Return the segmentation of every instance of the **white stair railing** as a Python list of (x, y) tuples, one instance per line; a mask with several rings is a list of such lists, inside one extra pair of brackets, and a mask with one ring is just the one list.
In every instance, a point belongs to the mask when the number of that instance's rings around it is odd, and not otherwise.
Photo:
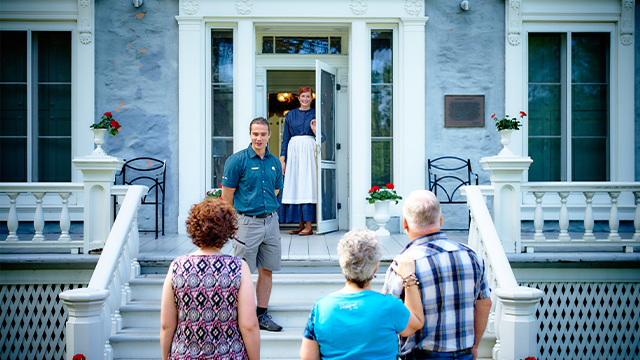
[(544, 294), (541, 290), (518, 286), (518, 285), (486, 204), (484, 196), (490, 194), (490, 190), (485, 187), (473, 186), (462, 187), (462, 192), (467, 198), (467, 204), (470, 210), (471, 218), (468, 243), (485, 261), (485, 268), (492, 291), (492, 307), (487, 328), (487, 332), (495, 334), (496, 340), (492, 355), (493, 359), (508, 360), (522, 359), (529, 356), (537, 357), (538, 352), (536, 334), (539, 327), (539, 322), (535, 316), (535, 308)]
[[(534, 222), (535, 232), (532, 239), (522, 239), (521, 243), (526, 252), (533, 253), (535, 246), (553, 247), (558, 246), (563, 247), (574, 244), (587, 244), (591, 246), (603, 246), (622, 245), (624, 251), (628, 253), (633, 252), (633, 246), (640, 246), (640, 196), (640, 182), (537, 182), (535, 183), (525, 183), (521, 185), (521, 191), (533, 193), (536, 199), (536, 205), (534, 213)], [(634, 216), (634, 222), (635, 232), (631, 238), (623, 239), (618, 231), (620, 219), (618, 209), (618, 198), (622, 192), (630, 192), (634, 194), (636, 206)], [(569, 213), (567, 205), (567, 199), (571, 193), (583, 193), (585, 200), (584, 227), (585, 231), (582, 237), (572, 239), (568, 231), (569, 225)], [(593, 233), (594, 221), (593, 198), (598, 193), (608, 194), (610, 199), (609, 224), (610, 231), (606, 239), (597, 239)], [(560, 207), (557, 218), (560, 230), (558, 237), (553, 239), (547, 239), (543, 233), (545, 215), (542, 203), (544, 196), (560, 196)]]
[(131, 290), (129, 286), (129, 280), (139, 275), (140, 269), (137, 259), (139, 248), (139, 238), (137, 222), (137, 215), (141, 202), (141, 198), (149, 192), (147, 186), (130, 186), (112, 228), (87, 288), (76, 289), (62, 292), (59, 296), (69, 310), (69, 319), (66, 325), (66, 343), (67, 359), (71, 359), (76, 354), (82, 354), (88, 359), (96, 359), (113, 360), (113, 353), (108, 338), (122, 329), (122, 319), (120, 315), (120, 307), (131, 300)]
[[(72, 240), (69, 234), (70, 224), (70, 220), (68, 203), (72, 194), (78, 194), (84, 191), (84, 183), (0, 183), (0, 193), (5, 193), (9, 199), (9, 211), (7, 219), (7, 225), (9, 233), (6, 239), (0, 242), (0, 247), (8, 247), (13, 248), (17, 247), (60, 248), (69, 248), (72, 254), (76, 254), (85, 247), (84, 240)], [(43, 231), (45, 223), (43, 204), (43, 199), (46, 194), (58, 194), (61, 199), (60, 214), (60, 226), (61, 234), (56, 240), (46, 240)], [(36, 202), (33, 220), (33, 225), (35, 232), (34, 236), (30, 239), (26, 240), (19, 240), (17, 233), (19, 222), (17, 204), (17, 197), (22, 196), (34, 196)]]

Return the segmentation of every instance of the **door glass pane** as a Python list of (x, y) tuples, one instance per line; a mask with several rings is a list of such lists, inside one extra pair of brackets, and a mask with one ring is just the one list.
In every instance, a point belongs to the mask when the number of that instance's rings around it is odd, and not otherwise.
[(37, 42), (38, 50), (38, 82), (71, 82), (71, 32), (43, 32), (33, 32), (34, 42)]
[(572, 156), (573, 166), (572, 177), (573, 181), (607, 181), (608, 179), (606, 168), (607, 160), (607, 143), (606, 139), (600, 138), (574, 138), (572, 142)]
[(71, 84), (67, 85), (38, 85), (38, 132), (39, 136), (71, 136)]
[(0, 138), (0, 182), (27, 182), (27, 139), (26, 138)]
[(0, 84), (0, 136), (27, 136), (27, 111), (26, 107), (27, 95), (27, 85)]
[(222, 180), (222, 176), (224, 171), (224, 165), (227, 158), (233, 154), (233, 139), (227, 139), (214, 138), (212, 141), (212, 154), (213, 152), (212, 161), (212, 181), (211, 188), (219, 188), (221, 184)]
[(534, 160), (529, 169), (528, 181), (561, 181), (561, 141), (560, 137), (552, 138), (551, 136), (546, 138), (529, 138), (529, 156)]
[(336, 196), (337, 192), (336, 185), (336, 169), (322, 169), (322, 182), (321, 186), (322, 196), (322, 202), (321, 206), (322, 216), (322, 220), (333, 220), (337, 218), (337, 200)]
[(43, 182), (65, 182), (70, 181), (71, 175), (71, 138), (39, 138), (38, 157), (38, 181)]
[(535, 33), (530, 33), (528, 38), (529, 50), (529, 70), (528, 68), (529, 83), (560, 83), (561, 75), (561, 59), (560, 55), (561, 47), (561, 34)]
[(27, 82), (27, 33), (24, 31), (0, 31), (0, 82)]
[(233, 83), (233, 30), (219, 30), (213, 29), (211, 38), (212, 58), (212, 83)]
[(222, 86), (220, 87), (213, 87), (212, 98), (213, 128), (213, 136), (233, 136), (233, 86)]
[(574, 33), (572, 36), (572, 65), (572, 70), (571, 77), (573, 83), (607, 83), (608, 75), (609, 39), (609, 33)]
[(391, 157), (392, 151), (392, 144), (391, 140), (372, 140), (372, 159), (371, 163), (372, 173), (372, 186), (378, 186), (387, 184), (392, 182), (391, 170), (392, 161)]
[(382, 83), (392, 83), (393, 79), (392, 74), (392, 30), (381, 30), (379, 31), (372, 31), (371, 36), (371, 84)]
[(393, 93), (391, 85), (372, 85), (371, 92), (372, 99), (371, 110), (371, 115), (372, 137), (392, 137), (392, 99)]
[(325, 71), (322, 71), (321, 78), (322, 83), (321, 96), (321, 132), (322, 136), (321, 151), (321, 160), (335, 161), (335, 100), (334, 96), (335, 82), (335, 76)]
[(602, 136), (606, 137), (608, 128), (607, 103), (608, 91), (606, 85), (572, 85), (572, 136)]

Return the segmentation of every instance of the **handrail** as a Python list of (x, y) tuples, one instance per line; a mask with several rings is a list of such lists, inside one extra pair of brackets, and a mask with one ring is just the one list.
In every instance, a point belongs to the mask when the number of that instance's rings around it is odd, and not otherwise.
[(543, 190), (574, 191), (578, 192), (591, 191), (610, 191), (615, 190), (640, 191), (640, 182), (530, 182), (521, 184), (521, 190), (530, 192), (538, 190)]
[(71, 192), (79, 192), (84, 190), (84, 183), (56, 182), (31, 182), (29, 183), (0, 183), (0, 193), (21, 192), (34, 192), (38, 191), (43, 192), (60, 192), (64, 191)]

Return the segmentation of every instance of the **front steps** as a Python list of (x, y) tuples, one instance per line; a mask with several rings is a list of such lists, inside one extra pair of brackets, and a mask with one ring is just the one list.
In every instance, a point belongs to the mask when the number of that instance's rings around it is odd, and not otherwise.
[[(274, 273), (269, 311), (275, 322), (283, 326), (283, 330), (279, 332), (261, 331), (261, 359), (299, 359), (299, 354), (303, 330), (314, 302), (321, 297), (343, 287), (345, 281), (337, 262), (323, 261), (299, 262), (284, 261), (282, 271)], [(121, 307), (120, 312), (123, 322), (123, 329), (116, 334), (111, 336), (110, 341), (115, 359), (161, 359), (159, 340), (160, 318), (160, 301), (163, 281), (169, 264), (158, 264), (146, 269), (143, 263), (142, 275), (131, 281), (132, 301)], [(372, 288), (377, 291), (381, 290), (388, 264), (381, 264), (377, 278), (373, 280)], [(255, 284), (257, 274), (252, 276)]]

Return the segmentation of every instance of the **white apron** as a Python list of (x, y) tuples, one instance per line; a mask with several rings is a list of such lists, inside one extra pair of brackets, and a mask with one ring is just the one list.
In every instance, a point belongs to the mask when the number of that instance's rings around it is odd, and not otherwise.
[(282, 204), (302, 204), (317, 203), (317, 177), (316, 154), (316, 139), (312, 136), (293, 136), (288, 144), (286, 167), (285, 168), (285, 176), (282, 200)]

